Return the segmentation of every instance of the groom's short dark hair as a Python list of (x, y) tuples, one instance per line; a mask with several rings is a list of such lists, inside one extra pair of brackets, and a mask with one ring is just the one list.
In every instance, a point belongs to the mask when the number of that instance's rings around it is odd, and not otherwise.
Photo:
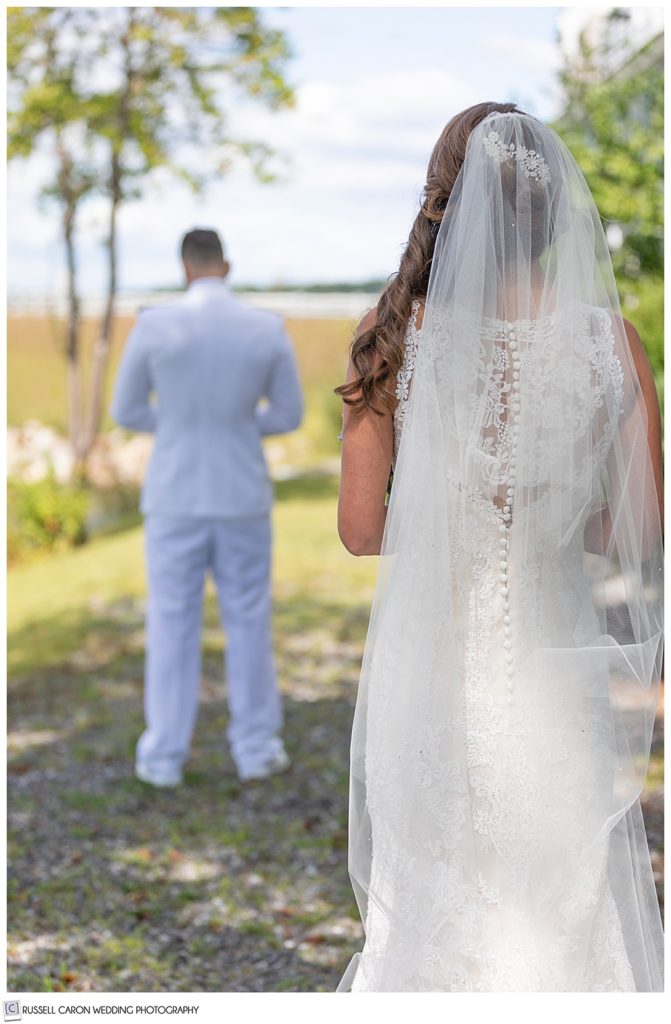
[(221, 239), (215, 229), (195, 228), (184, 234), (181, 243), (181, 256), (183, 261), (196, 265), (208, 265), (225, 261)]

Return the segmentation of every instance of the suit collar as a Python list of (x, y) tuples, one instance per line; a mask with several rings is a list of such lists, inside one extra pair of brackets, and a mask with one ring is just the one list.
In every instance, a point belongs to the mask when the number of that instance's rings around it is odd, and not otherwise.
[(218, 276), (205, 276), (194, 279), (187, 287), (187, 292), (192, 292), (206, 289), (211, 290), (230, 292), (230, 287), (226, 279)]

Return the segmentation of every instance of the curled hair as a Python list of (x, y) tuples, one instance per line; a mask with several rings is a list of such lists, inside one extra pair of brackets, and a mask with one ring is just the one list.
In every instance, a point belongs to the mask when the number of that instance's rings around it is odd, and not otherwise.
[(404, 341), (411, 312), (413, 300), (426, 298), (436, 237), (451, 192), (463, 163), (469, 134), (488, 114), (520, 112), (514, 103), (485, 102), (473, 106), (454, 116), (443, 130), (431, 154), (419, 211), (414, 222), (397, 271), (389, 281), (378, 302), (375, 322), (369, 326), (359, 325), (350, 348), (350, 359), (356, 375), (354, 379), (334, 389), (345, 403), (359, 409), (367, 408), (379, 414), (393, 410), (396, 378), (404, 357)]

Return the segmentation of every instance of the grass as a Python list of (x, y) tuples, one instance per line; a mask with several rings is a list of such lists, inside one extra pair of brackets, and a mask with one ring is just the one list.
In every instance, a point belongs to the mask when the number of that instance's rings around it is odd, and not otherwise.
[(265, 786), (239, 786), (225, 744), (227, 712), (221, 660), (224, 643), (212, 590), (206, 596), (202, 702), (184, 789), (170, 793), (151, 790), (132, 776), (133, 747), (142, 727), (142, 684), (144, 569), (140, 528), (97, 539), (82, 548), (12, 569), (9, 574), (9, 893), (8, 984), (11, 991), (333, 991), (362, 934), (347, 872), (346, 834), (350, 728), (360, 660), (374, 580), (375, 560), (351, 558), (338, 543), (335, 531), (336, 480), (316, 477), (278, 484), (274, 518), (275, 643), (285, 711), (285, 740), (295, 766)]

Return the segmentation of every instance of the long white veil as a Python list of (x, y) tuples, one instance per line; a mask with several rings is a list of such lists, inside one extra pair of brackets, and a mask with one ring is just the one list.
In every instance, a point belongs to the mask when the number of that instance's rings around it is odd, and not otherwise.
[(662, 663), (662, 533), (642, 392), (624, 328), (604, 232), (587, 184), (567, 148), (553, 131), (527, 114), (496, 114), (487, 116), (469, 136), (466, 156), (438, 232), (409, 402), (393, 482), (352, 732), (348, 866), (367, 939), (344, 973), (337, 991), (471, 990), (658, 991), (662, 988), (662, 928), (639, 801), (647, 770)]

